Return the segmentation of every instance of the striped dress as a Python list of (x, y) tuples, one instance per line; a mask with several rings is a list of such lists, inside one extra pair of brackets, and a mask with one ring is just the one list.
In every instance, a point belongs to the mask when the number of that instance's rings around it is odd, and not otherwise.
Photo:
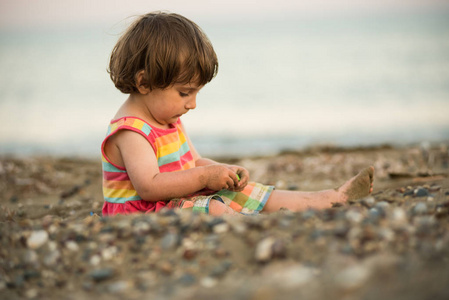
[(152, 127), (140, 118), (132, 117), (125, 117), (111, 121), (108, 130), (107, 135), (101, 146), (103, 173), (103, 194), (105, 200), (102, 211), (103, 215), (128, 214), (138, 212), (153, 212), (158, 211), (166, 206), (167, 201), (146, 201), (139, 196), (133, 186), (128, 176), (126, 169), (116, 165), (107, 158), (104, 151), (104, 146), (108, 138), (115, 134), (119, 130), (132, 130), (144, 136), (151, 145), (156, 155), (160, 172), (170, 172), (190, 169), (194, 167), (195, 163), (181, 125), (180, 118), (175, 124), (170, 124), (170, 128), (164, 129)]

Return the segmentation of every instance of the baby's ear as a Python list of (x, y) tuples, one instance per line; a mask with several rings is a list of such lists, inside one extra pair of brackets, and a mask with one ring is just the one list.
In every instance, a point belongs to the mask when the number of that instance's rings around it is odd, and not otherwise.
[(144, 84), (143, 85), (145, 72), (143, 69), (136, 74), (136, 87), (140, 93), (144, 95), (148, 94), (151, 90), (151, 89)]

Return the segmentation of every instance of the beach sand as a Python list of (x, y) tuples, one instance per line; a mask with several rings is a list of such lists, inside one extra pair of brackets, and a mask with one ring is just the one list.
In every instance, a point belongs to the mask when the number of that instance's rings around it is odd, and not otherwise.
[(221, 158), (222, 162), (241, 164), (249, 170), (252, 180), (274, 185), (279, 189), (311, 191), (337, 187), (365, 167), (371, 165), (375, 166), (375, 182), (372, 196), (320, 211), (309, 210), (297, 214), (286, 210), (274, 214), (251, 217), (214, 217), (173, 210), (155, 214), (102, 218), (101, 161), (48, 157), (0, 158), (0, 299), (284, 299), (428, 299), (449, 299), (449, 165), (448, 142), (429, 146), (350, 148), (318, 147), (296, 152), (288, 151), (269, 157)]

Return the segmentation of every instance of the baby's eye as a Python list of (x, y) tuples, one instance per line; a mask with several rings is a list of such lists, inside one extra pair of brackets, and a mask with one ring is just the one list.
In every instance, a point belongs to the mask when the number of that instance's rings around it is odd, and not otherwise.
[(180, 92), (179, 93), (181, 97), (185, 97), (190, 96), (186, 93)]

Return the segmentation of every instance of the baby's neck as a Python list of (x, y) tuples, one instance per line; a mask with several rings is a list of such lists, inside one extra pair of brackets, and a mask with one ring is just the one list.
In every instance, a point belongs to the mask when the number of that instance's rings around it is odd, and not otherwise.
[(143, 103), (142, 99), (140, 99), (139, 95), (135, 95), (131, 94), (128, 98), (121, 107), (120, 107), (115, 116), (114, 119), (117, 119), (125, 117), (133, 117), (140, 118), (153, 127), (164, 129), (170, 128), (170, 125), (166, 124), (160, 124), (156, 121), (154, 119), (150, 112)]

